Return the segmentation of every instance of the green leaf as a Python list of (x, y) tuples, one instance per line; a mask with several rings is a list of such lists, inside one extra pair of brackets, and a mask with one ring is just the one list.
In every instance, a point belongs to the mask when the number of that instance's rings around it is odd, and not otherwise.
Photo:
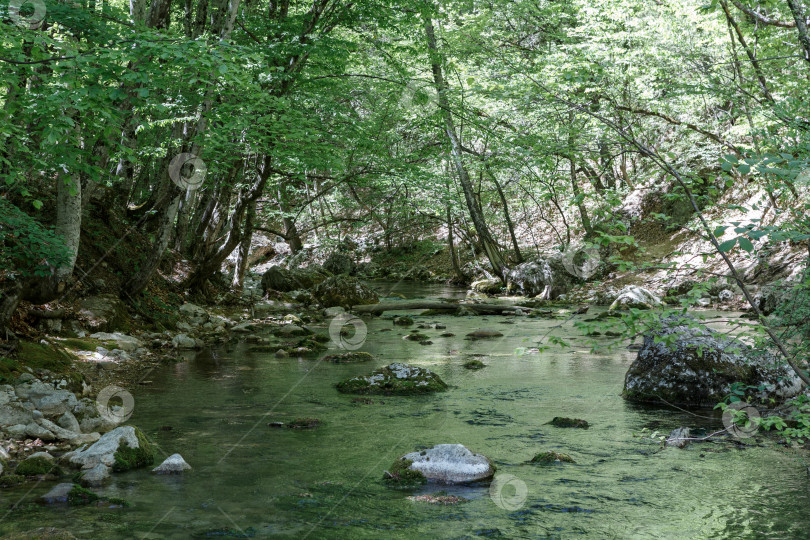
[(734, 239), (724, 242), (723, 243), (719, 245), (719, 251), (724, 253), (728, 252), (732, 249), (733, 249), (736, 244), (738, 240), (738, 238), (734, 238)]
[(740, 237), (739, 240), (740, 247), (747, 252), (750, 253), (754, 250), (754, 247), (752, 243), (748, 238), (744, 237)]

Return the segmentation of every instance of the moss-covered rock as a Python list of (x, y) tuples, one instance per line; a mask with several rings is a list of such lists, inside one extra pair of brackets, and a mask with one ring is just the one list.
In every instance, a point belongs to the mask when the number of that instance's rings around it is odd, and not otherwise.
[(766, 351), (755, 349), (736, 339), (710, 329), (695, 319), (687, 316), (673, 315), (659, 321), (656, 329), (645, 335), (643, 345), (626, 375), (623, 396), (629, 400), (641, 402), (664, 402), (680, 406), (706, 406), (716, 404), (729, 394), (734, 383), (757, 389), (751, 399), (783, 401), (798, 394), (802, 389), (801, 381), (788, 367)]
[(286, 427), (293, 429), (313, 429), (323, 424), (322, 420), (315, 418), (298, 418), (293, 420), (286, 424)]
[(384, 471), (383, 479), (387, 484), (402, 487), (414, 486), (424, 484), (427, 482), (425, 475), (420, 471), (408, 468), (413, 464), (413, 460), (397, 459), (388, 470)]
[(152, 446), (140, 429), (135, 428), (135, 436), (137, 437), (138, 447), (131, 447), (126, 440), (122, 440), (117, 451), (114, 454), (114, 462), (111, 469), (116, 472), (121, 472), (154, 464), (155, 451)]
[(420, 342), (424, 342), (428, 341), (430, 336), (424, 334), (417, 331), (413, 331), (407, 335), (403, 337), (404, 340)]
[(25, 482), (25, 478), (23, 475), (13, 474), (7, 474), (0, 477), (0, 488), (17, 486)]
[(67, 501), (69, 505), (76, 506), (91, 504), (99, 500), (99, 496), (93, 492), (76, 484), (74, 484), (67, 497)]
[(464, 368), (470, 370), (478, 370), (487, 366), (480, 360), (473, 359), (465, 362), (463, 365)]
[(556, 427), (565, 428), (573, 428), (588, 429), (590, 424), (587, 421), (579, 419), (563, 417), (554, 417), (548, 424), (552, 425)]
[(37, 456), (35, 457), (31, 457), (19, 463), (15, 471), (16, 475), (27, 476), (36, 476), (48, 474), (60, 474), (61, 472), (58, 466), (53, 463), (55, 462), (45, 457)]
[(325, 308), (337, 306), (348, 307), (356, 305), (375, 304), (379, 302), (379, 298), (376, 292), (355, 278), (343, 275), (331, 277), (320, 283), (312, 289), (313, 294)]
[(368, 376), (359, 376), (344, 381), (337, 384), (337, 390), (343, 393), (364, 394), (419, 394), (446, 390), (448, 386), (439, 376), (425, 368), (399, 363), (393, 363), (388, 366), (378, 369)]
[(342, 364), (347, 363), (358, 363), (370, 361), (374, 359), (374, 356), (369, 353), (360, 351), (351, 351), (349, 352), (331, 354), (324, 356), (321, 360), (326, 362)]
[(550, 451), (536, 454), (530, 461), (531, 463), (544, 465), (558, 463), (576, 463), (569, 455)]
[(398, 316), (393, 318), (393, 324), (401, 326), (409, 326), (414, 324), (414, 319), (409, 316)]

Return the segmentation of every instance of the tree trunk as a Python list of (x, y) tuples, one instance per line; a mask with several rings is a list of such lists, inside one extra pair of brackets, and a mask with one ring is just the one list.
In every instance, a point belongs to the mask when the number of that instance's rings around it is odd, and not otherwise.
[(514, 228), (509, 211), (508, 204), (504, 194), (502, 188), (495, 175), (491, 170), (488, 164), (485, 164), (484, 167), (491, 178), (495, 186), (504, 209), (504, 213), (505, 219), (515, 252), (516, 260), (517, 263), (522, 263), (524, 259), (521, 253)]
[(232, 283), (233, 290), (242, 291), (244, 279), (249, 263), (249, 255), (254, 229), (256, 206), (255, 200), (249, 207), (247, 211), (247, 215), (240, 245), (238, 250)]
[(787, 0), (787, 3), (795, 20), (798, 33), (799, 42), (804, 50), (804, 56), (806, 61), (810, 64), (810, 37), (808, 33), (806, 22), (806, 18), (801, 5), (798, 0)]
[(157, 268), (170, 241), (180, 201), (183, 194), (172, 182), (173, 189), (167, 196), (167, 204), (158, 211), (161, 218), (158, 228), (156, 239), (152, 246), (150, 252), (137, 271), (126, 283), (123, 290), (129, 295), (134, 297), (143, 291), (152, 275)]
[(461, 283), (465, 281), (466, 279), (460, 267), (458, 256), (456, 252), (453, 231), (453, 220), (449, 203), (446, 207), (446, 213), (448, 228), (448, 247), (452, 266), (456, 280)]
[(466, 203), (481, 244), (493, 268), (494, 272), (500, 279), (504, 280), (504, 261), (499, 249), (492, 237), (485, 221), (482, 209), (477, 202), (471, 180), (463, 161), (463, 151), (461, 143), (458, 138), (446, 94), (447, 86), (444, 80), (439, 53), (436, 42), (432, 19), (425, 14), (424, 21), (431, 66), (439, 103), (445, 127), (445, 132), (451, 145), (451, 153), (456, 171), (459, 177)]
[[(586, 238), (591, 237), (593, 233), (592, 225), (584, 203), (583, 196), (579, 188), (577, 181), (577, 171), (575, 159), (575, 138), (573, 130), (575, 115), (573, 110), (569, 110), (569, 127), (568, 146), (570, 174), (570, 178), (575, 201), (579, 211)], [(623, 171), (625, 176), (627, 171)]]
[(261, 194), (271, 173), (270, 161), (271, 159), (268, 155), (265, 159), (264, 167), (257, 181), (248, 189), (240, 192), (229, 220), (229, 230), (225, 241), (219, 249), (212, 255), (208, 257), (199, 264), (184, 282), (183, 285), (188, 288), (201, 288), (204, 282), (219, 269), (224, 261), (239, 244), (242, 238), (242, 222), (249, 206), (255, 203)]

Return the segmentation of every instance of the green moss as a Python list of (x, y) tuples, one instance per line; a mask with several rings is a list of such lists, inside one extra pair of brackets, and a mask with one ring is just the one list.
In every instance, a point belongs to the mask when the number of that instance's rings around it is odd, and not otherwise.
[(484, 363), (479, 360), (469, 360), (463, 364), (463, 367), (470, 370), (477, 370), (486, 367)]
[(0, 357), (0, 383), (9, 383), (14, 381), (19, 373), (22, 371), (22, 367), (19, 362), (10, 358)]
[(123, 440), (118, 450), (114, 455), (114, 463), (112, 467), (114, 472), (120, 472), (154, 464), (154, 449), (145, 436), (138, 428), (135, 428), (135, 432), (138, 442), (139, 448), (130, 448)]
[(588, 429), (589, 425), (587, 421), (579, 419), (570, 418), (562, 417), (555, 417), (548, 423), (556, 427), (567, 428), (575, 428)]
[(327, 343), (332, 340), (331, 339), (329, 335), (323, 334), (317, 334), (313, 336), (310, 338), (319, 343)]
[(400, 316), (398, 317), (394, 317), (393, 322), (394, 325), (405, 326), (409, 326), (414, 324), (414, 319), (409, 316)]
[(427, 479), (421, 471), (409, 469), (413, 462), (412, 460), (399, 459), (392, 464), (389, 471), (385, 471), (383, 479), (387, 484), (401, 487), (405, 487), (419, 485), (426, 483)]
[(46, 369), (56, 373), (63, 373), (70, 370), (72, 366), (72, 360), (67, 353), (56, 349), (48, 345), (24, 341), (20, 341), (18, 345), (17, 360), (22, 367), (29, 367), (35, 370)]
[(47, 474), (60, 474), (61, 472), (58, 466), (51, 461), (44, 457), (31, 457), (19, 463), (15, 471), (16, 475), (29, 476), (35, 476)]
[(569, 455), (550, 451), (548, 452), (540, 453), (534, 456), (529, 462), (542, 465), (558, 463), (576, 463)]
[(8, 474), (0, 477), (0, 488), (7, 487), (11, 487), (19, 485), (25, 482), (25, 477), (21, 475), (15, 474)]
[(308, 349), (313, 352), (316, 352), (325, 350), (328, 348), (320, 341), (309, 337), (299, 341), (298, 346), (299, 348), (303, 347)]
[[(356, 377), (340, 382), (336, 386), (341, 393), (364, 394), (379, 394), (388, 395), (392, 394), (407, 395), (420, 394), (446, 390), (449, 386), (434, 373), (426, 369), (400, 364), (392, 364), (374, 371), (371, 375)], [(411, 373), (410, 377), (399, 378), (395, 370), (409, 369)]]
[(314, 418), (297, 418), (286, 424), (286, 427), (294, 429), (312, 429), (319, 426), (323, 423), (320, 419)]
[(375, 359), (370, 353), (358, 351), (353, 351), (351, 352), (339, 353), (327, 355), (322, 358), (323, 361), (334, 363), (356, 363), (369, 361)]
[(76, 484), (74, 484), (72, 489), (68, 494), (67, 500), (69, 505), (75, 506), (91, 504), (99, 500), (99, 496), (91, 491)]
[(123, 507), (131, 507), (130, 503), (126, 500), (121, 498), (115, 497), (110, 497), (105, 499), (106, 502), (112, 505), (115, 505)]

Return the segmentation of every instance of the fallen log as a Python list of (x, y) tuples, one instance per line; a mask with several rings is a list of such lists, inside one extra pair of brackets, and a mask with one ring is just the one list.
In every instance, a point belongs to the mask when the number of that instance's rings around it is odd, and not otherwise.
[(27, 309), (27, 315), (33, 318), (42, 319), (61, 319), (66, 317), (67, 313), (65, 309), (56, 309), (48, 311), (32, 308)]
[(411, 301), (372, 304), (370, 305), (356, 305), (351, 309), (358, 313), (364, 313), (379, 314), (386, 311), (396, 311), (425, 309), (446, 310), (456, 310), (462, 308), (467, 308), (479, 314), (500, 314), (506, 312), (513, 313), (522, 312), (529, 313), (531, 309), (513, 305), (487, 304), (463, 303), (451, 303), (439, 301), (423, 300), (415, 300)]

